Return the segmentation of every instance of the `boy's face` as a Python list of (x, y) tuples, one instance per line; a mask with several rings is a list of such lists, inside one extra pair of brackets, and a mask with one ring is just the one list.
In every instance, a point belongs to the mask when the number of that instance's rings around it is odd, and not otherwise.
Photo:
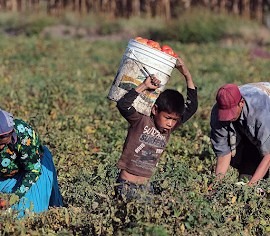
[(174, 113), (169, 113), (165, 111), (158, 111), (157, 107), (155, 104), (152, 110), (153, 115), (154, 113), (154, 121), (156, 126), (161, 133), (166, 133), (175, 126), (178, 121), (180, 120), (180, 116)]

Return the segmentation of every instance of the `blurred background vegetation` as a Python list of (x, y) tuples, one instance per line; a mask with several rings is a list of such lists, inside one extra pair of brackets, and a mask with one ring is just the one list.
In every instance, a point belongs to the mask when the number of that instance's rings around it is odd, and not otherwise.
[(269, 6), (270, 4), (268, 0), (130, 0), (132, 1), (124, 0), (1, 0), (0, 5), (0, 10), (5, 11), (19, 12), (32, 11), (40, 12), (46, 10), (48, 14), (59, 16), (62, 12), (71, 11), (81, 15), (92, 13), (96, 14), (105, 13), (110, 17), (123, 17), (127, 18), (132, 17), (147, 17), (145, 18), (159, 17), (166, 19), (176, 18), (184, 12), (189, 11), (195, 7), (203, 7), (217, 13), (232, 13), (236, 15), (240, 15), (247, 18), (254, 18), (262, 23), (269, 10)]
[[(267, 27), (268, 1), (237, 0), (233, 1), (212, 0), (196, 1), (126, 1), (98, 1), (90, 0), (60, 1), (0, 0), (0, 94), (1, 108), (28, 122), (36, 129), (44, 144), (48, 146), (52, 152), (58, 175), (59, 184), (65, 206), (38, 214), (34, 214), (22, 220), (16, 220), (16, 212), (0, 210), (0, 235), (246, 235), (269, 235), (270, 229), (270, 184), (266, 181), (260, 181), (259, 186), (265, 191), (259, 195), (255, 188), (236, 187), (237, 173), (231, 168), (225, 181), (221, 183), (215, 181), (213, 174), (215, 167), (215, 156), (211, 149), (209, 120), (217, 89), (225, 83), (234, 83), (238, 85), (251, 82), (270, 81), (270, 33)], [(136, 35), (170, 45), (182, 57), (192, 74), (195, 83), (198, 87), (199, 107), (193, 118), (173, 134), (169, 144), (161, 159), (153, 179), (156, 194), (150, 201), (134, 199), (120, 202), (114, 199), (114, 191), (113, 187), (119, 171), (115, 166), (121, 153), (128, 126), (117, 110), (114, 103), (106, 98), (130, 37), (135, 39)], [(184, 79), (175, 70), (166, 86), (185, 93), (186, 87)], [(140, 3), (137, 13), (131, 10), (130, 3)], [(214, 191), (207, 189), (210, 183), (214, 184)], [(1, 194), (1, 198), (9, 199), (10, 195)]]
[(103, 40), (117, 41), (130, 39), (139, 35), (146, 38), (160, 41), (169, 40), (178, 41), (182, 43), (198, 43), (223, 42), (228, 43), (239, 42), (255, 44), (264, 45), (269, 43), (269, 29), (264, 25), (255, 20), (245, 18), (230, 14), (218, 14), (204, 8), (195, 8), (187, 12), (184, 12), (176, 18), (165, 20), (159, 17), (155, 17), (148, 19), (137, 17), (130, 17), (129, 19), (121, 18), (111, 18), (104, 14), (99, 14), (77, 15), (71, 12), (63, 12), (60, 16), (56, 17), (51, 16), (44, 12), (22, 12), (18, 13), (6, 12), (0, 12), (0, 33), (12, 36), (21, 35), (25, 35), (29, 37), (35, 35), (46, 37), (56, 36), (62, 38), (82, 38), (88, 41)]

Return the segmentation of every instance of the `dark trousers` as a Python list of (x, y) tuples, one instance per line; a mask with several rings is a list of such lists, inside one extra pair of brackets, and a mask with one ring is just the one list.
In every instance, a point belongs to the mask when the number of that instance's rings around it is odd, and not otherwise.
[(147, 185), (143, 184), (138, 184), (125, 180), (118, 178), (115, 185), (114, 190), (115, 188), (115, 193), (117, 198), (122, 199), (123, 194), (126, 198), (130, 199), (134, 197), (138, 199), (142, 198), (141, 197), (140, 192), (144, 192), (148, 195), (153, 195), (154, 193), (153, 186), (151, 182)]
[[(263, 157), (261, 157), (258, 150), (255, 145), (253, 145), (245, 135), (242, 135), (242, 139), (240, 143), (238, 145), (236, 149), (236, 153), (235, 157), (232, 158), (231, 161), (230, 165), (235, 168), (239, 170), (239, 176), (243, 175), (246, 176), (251, 176), (249, 179), (252, 177), (261, 161), (262, 161)], [(269, 169), (264, 177), (266, 180), (269, 176)]]

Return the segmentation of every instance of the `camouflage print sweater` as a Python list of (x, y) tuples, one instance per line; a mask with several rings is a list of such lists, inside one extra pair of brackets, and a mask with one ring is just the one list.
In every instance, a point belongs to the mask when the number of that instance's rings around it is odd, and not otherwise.
[(4, 147), (0, 152), (0, 177), (8, 178), (12, 178), (16, 174), (23, 171), (25, 172), (24, 176), (21, 183), (15, 191), (15, 192), (19, 197), (23, 197), (33, 184), (34, 185), (38, 178), (41, 173), (41, 157), (43, 153), (43, 148), (37, 135), (30, 125), (25, 122), (21, 120), (15, 119), (14, 121), (15, 135), (13, 135), (12, 142)]

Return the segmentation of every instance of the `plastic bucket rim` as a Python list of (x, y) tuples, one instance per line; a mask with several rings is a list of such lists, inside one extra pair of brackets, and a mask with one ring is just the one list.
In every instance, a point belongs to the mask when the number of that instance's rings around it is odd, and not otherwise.
[(128, 49), (131, 49), (135, 51), (141, 53), (139, 54), (143, 54), (148, 57), (152, 59), (160, 62), (164, 64), (169, 67), (174, 68), (176, 63), (176, 59), (175, 58), (175, 62), (173, 62), (169, 60), (167, 60), (163, 58), (160, 59), (160, 57), (154, 57), (151, 55), (159, 56), (155, 54), (152, 54), (148, 55), (147, 53), (143, 53), (143, 52), (147, 52), (149, 51), (140, 48), (137, 51), (132, 48), (128, 47), (127, 48), (127, 49), (124, 55), (125, 57), (126, 55), (126, 53)]
[(152, 53), (156, 53), (162, 55), (164, 57), (171, 58), (175, 59), (176, 62), (177, 58), (168, 54), (164, 52), (154, 48), (146, 44), (140, 42), (133, 39), (130, 39), (128, 45), (131, 43), (131, 44), (134, 43), (135, 45), (138, 44), (152, 51), (154, 52)]

